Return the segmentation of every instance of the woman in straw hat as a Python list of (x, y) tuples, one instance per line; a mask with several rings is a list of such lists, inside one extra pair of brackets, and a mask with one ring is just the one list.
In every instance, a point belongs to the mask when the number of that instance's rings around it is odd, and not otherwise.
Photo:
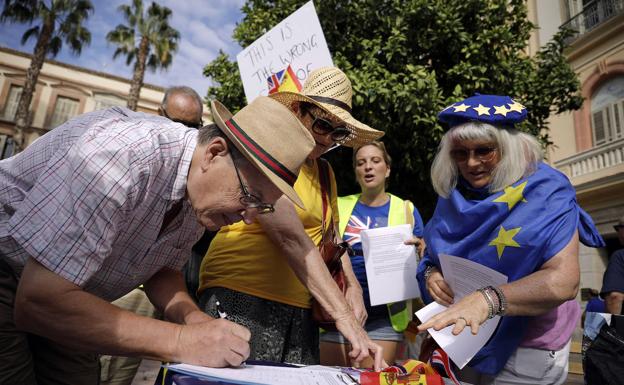
[[(305, 206), (305, 210), (299, 209), (286, 199), (280, 199), (276, 204), (274, 213), (267, 215), (250, 225), (238, 223), (222, 228), (212, 242), (201, 265), (199, 290), (200, 306), (209, 314), (218, 316), (217, 301), (230, 319), (249, 328), (252, 334), (250, 359), (309, 364), (319, 363), (319, 342), (318, 329), (311, 317), (310, 302), (313, 295), (336, 320), (336, 326), (352, 344), (351, 358), (358, 363), (373, 353), (377, 370), (382, 366), (382, 348), (371, 341), (361, 327), (366, 318), (360, 285), (354, 275), (347, 256), (343, 260), (347, 289), (344, 297), (332, 279), (318, 251), (323, 229), (322, 222), (332, 227), (338, 223), (336, 203), (336, 182), (330, 166), (324, 167), (318, 157), (336, 145), (357, 146), (380, 137), (384, 134), (352, 118), (351, 112), (352, 89), (350, 81), (343, 72), (336, 68), (322, 68), (310, 73), (301, 93), (285, 92), (273, 94), (272, 98), (287, 106), (312, 133), (316, 146), (308, 157), (294, 185)], [(323, 213), (323, 197), (320, 180), (323, 175), (327, 175), (329, 202), (327, 210)]]
[[(426, 253), (419, 267), (417, 276), (425, 303), (435, 301), (447, 308), (417, 327), (422, 331), (432, 328), (439, 330), (450, 325), (455, 336), (467, 328), (474, 334), (480, 333), (485, 323), (494, 329), (491, 337), (460, 372), (461, 379), (472, 384), (562, 384), (566, 379), (570, 339), (580, 316), (580, 308), (575, 299), (579, 283), (578, 240), (591, 247), (605, 246), (591, 219), (578, 205), (574, 189), (565, 175), (543, 163), (541, 147), (535, 138), (513, 127), (527, 117), (526, 108), (507, 96), (477, 94), (442, 110), (438, 118), (451, 127), (443, 137), (431, 169), (433, 187), (440, 196), (433, 216), (425, 228)], [(477, 284), (477, 290), (467, 290), (462, 281), (444, 276), (439, 257), (444, 254), (455, 256), (486, 266), (503, 275), (498, 284), (465, 270), (458, 272)]]

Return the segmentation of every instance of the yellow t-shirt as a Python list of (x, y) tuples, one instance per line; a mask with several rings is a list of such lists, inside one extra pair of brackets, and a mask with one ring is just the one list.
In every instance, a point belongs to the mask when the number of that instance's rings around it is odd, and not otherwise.
[[(212, 241), (200, 268), (200, 282), (198, 293), (210, 287), (223, 287), (269, 300), (309, 309), (311, 296), (309, 292), (302, 284), (291, 269), (285, 255), (267, 236), (257, 220), (252, 225), (245, 225), (243, 221), (222, 228)], [(296, 206), (297, 213), (302, 222), (306, 232), (317, 246), (321, 242), (322, 201), (317, 160), (303, 166), (294, 187), (306, 207), (305, 211)], [(330, 166), (331, 201), (332, 213), (327, 213), (326, 221), (333, 217), (336, 226), (338, 219), (336, 184), (333, 172)], [(301, 258), (305, 257), (302, 250)]]

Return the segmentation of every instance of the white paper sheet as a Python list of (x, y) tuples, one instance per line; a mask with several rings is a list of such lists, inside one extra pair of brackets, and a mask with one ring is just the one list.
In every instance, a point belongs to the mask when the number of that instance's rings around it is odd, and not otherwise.
[[(507, 283), (507, 277), (499, 272), (477, 263), (466, 259), (440, 253), (439, 258), (444, 278), (454, 292), (456, 301), (480, 288), (490, 285), (497, 286)], [(467, 326), (457, 337), (452, 334), (453, 324), (437, 332), (432, 328), (427, 330), (459, 368), (463, 368), (486, 343), (492, 335), (500, 321), (500, 317), (496, 316), (482, 324), (477, 335), (473, 335)], [(423, 322), (448, 308), (432, 301), (432, 303), (416, 312), (416, 316)]]
[(317, 366), (296, 368), (286, 367), (255, 365), (244, 365), (240, 367), (232, 368), (212, 368), (186, 364), (173, 364), (165, 366), (177, 372), (193, 375), (203, 378), (221, 380), (242, 384), (293, 385), (356, 385), (346, 374), (335, 368)]
[(371, 306), (401, 301), (408, 299), (419, 297), (420, 293), (415, 275), (417, 262), (415, 247), (411, 245), (405, 245), (404, 241), (412, 238), (412, 231), (409, 224), (364, 230), (360, 233), (364, 257), (370, 296)]

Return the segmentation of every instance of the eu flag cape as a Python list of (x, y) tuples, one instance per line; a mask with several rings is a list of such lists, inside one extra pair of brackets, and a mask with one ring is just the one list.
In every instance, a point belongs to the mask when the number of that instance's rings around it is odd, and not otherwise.
[[(604, 242), (587, 213), (578, 206), (574, 189), (565, 175), (541, 162), (534, 173), (507, 187), (503, 191), (491, 194), (483, 190), (471, 190), (467, 188), (455, 188), (447, 199), (440, 196), (433, 217), (426, 226), (424, 234), (427, 246), (427, 253), (418, 268), (417, 276), (423, 298), (427, 304), (432, 301), (425, 287), (423, 274), (428, 265), (439, 266), (438, 254), (443, 253), (465, 258), (483, 264), (508, 276), (511, 283), (540, 269), (542, 265), (565, 247), (578, 229), (580, 241), (591, 247), (603, 247)], [(476, 355), (468, 365), (483, 373), (494, 375), (502, 369), (510, 356), (518, 347), (526, 329), (529, 317), (519, 316), (503, 316), (493, 337)]]

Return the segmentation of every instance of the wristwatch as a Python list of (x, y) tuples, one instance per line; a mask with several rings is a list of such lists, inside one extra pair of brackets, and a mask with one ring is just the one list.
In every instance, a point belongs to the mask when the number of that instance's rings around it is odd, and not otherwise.
[(433, 272), (433, 269), (436, 267), (433, 265), (429, 265), (426, 269), (424, 273), (424, 274), (425, 285), (429, 277)]

